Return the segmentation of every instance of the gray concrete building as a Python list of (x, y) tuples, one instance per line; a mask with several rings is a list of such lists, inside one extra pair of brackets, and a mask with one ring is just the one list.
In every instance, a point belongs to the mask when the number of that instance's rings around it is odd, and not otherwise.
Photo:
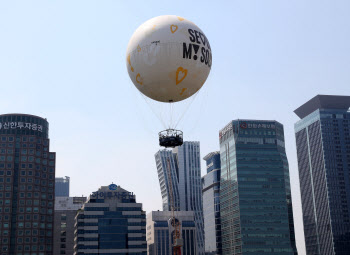
[[(151, 211), (147, 216), (147, 235), (148, 255), (173, 255), (172, 248), (174, 228), (172, 222), (172, 212), (168, 211)], [(181, 237), (183, 240), (183, 245), (181, 249), (181, 254), (186, 255), (198, 255), (197, 251), (196, 228), (194, 218), (194, 211), (176, 211), (175, 214), (176, 223), (180, 225)]]
[(75, 217), (77, 212), (83, 205), (86, 200), (86, 197), (56, 197), (55, 200), (54, 225), (54, 255), (59, 255), (63, 254), (72, 255), (74, 251), (74, 233), (75, 229), (74, 227), (75, 221)]

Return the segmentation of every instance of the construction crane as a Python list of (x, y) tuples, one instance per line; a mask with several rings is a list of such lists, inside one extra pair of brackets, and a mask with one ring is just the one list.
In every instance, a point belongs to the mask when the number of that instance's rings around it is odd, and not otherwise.
[(180, 222), (176, 220), (175, 215), (175, 206), (173, 190), (170, 164), (170, 160), (168, 157), (167, 161), (167, 165), (168, 171), (167, 170), (169, 187), (170, 205), (172, 214), (171, 223), (172, 227), (173, 225), (174, 230), (172, 234), (173, 243), (172, 245), (173, 255), (181, 255), (181, 248), (183, 245), (183, 240), (181, 237), (181, 235)]

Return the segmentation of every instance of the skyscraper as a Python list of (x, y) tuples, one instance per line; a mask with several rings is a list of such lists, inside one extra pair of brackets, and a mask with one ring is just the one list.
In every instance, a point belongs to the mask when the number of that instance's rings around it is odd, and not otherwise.
[(282, 254), (291, 255), (296, 254), (294, 228), (288, 163), (285, 150), (283, 125), (275, 121), (253, 120), (234, 120), (219, 132), (221, 167), (220, 194), (220, 203), (222, 238), (222, 254), (251, 255), (274, 254), (278, 255)]
[(67, 254), (65, 255), (74, 254), (74, 242), (75, 234), (74, 236), (75, 226), (75, 217), (78, 210), (82, 207), (86, 200), (86, 197), (55, 197), (54, 225), (54, 250), (53, 254), (56, 255)]
[(82, 208), (77, 214), (76, 219), (76, 234), (74, 250), (74, 255), (87, 254), (91, 255), (104, 254), (138, 254), (147, 255), (146, 230), (146, 215), (142, 208), (142, 203), (137, 203), (134, 194), (114, 184), (107, 186), (103, 186), (97, 191), (92, 194)]
[(318, 95), (294, 111), (302, 119), (295, 124), (295, 130), (298, 161), (305, 240), (307, 255), (342, 255), (349, 254), (350, 250), (350, 130), (350, 96), (334, 96)]
[(220, 181), (221, 171), (220, 152), (218, 151), (216, 152), (212, 152), (205, 156), (204, 159), (207, 165), (207, 174), (202, 177), (203, 210), (204, 219), (205, 241), (205, 254), (221, 254), (222, 250), (221, 237), (221, 229), (220, 206)]
[[(163, 210), (170, 210), (169, 186), (168, 177), (168, 173), (169, 169), (172, 177), (172, 183), (175, 209), (182, 211), (194, 211), (194, 214), (197, 232), (198, 254), (204, 254), (204, 229), (201, 180), (200, 153), (200, 149), (199, 142), (185, 142), (182, 146), (177, 147), (171, 151), (163, 150), (158, 151), (155, 156), (163, 203)], [(170, 170), (168, 166), (168, 161), (170, 165)]]
[[(169, 211), (151, 211), (147, 216), (147, 233), (148, 255), (172, 255), (173, 236), (175, 232), (175, 228), (173, 226), (172, 217), (172, 213)], [(197, 255), (196, 229), (194, 219), (194, 211), (176, 211), (175, 214), (175, 222), (180, 225), (180, 230), (183, 241), (183, 245), (181, 248), (181, 254), (188, 255)]]
[(55, 175), (55, 153), (49, 151), (49, 125), (46, 119), (32, 115), (20, 114), (5, 114), (0, 116), (0, 223), (0, 240), (1, 254), (28, 254), (51, 255), (53, 251), (53, 226)]
[(55, 180), (55, 197), (69, 197), (70, 179), (70, 177), (66, 176), (64, 177), (66, 178), (60, 177), (56, 177)]

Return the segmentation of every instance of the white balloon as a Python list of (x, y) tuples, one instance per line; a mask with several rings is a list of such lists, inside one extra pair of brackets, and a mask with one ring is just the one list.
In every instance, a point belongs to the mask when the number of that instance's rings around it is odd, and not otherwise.
[(210, 45), (208, 40), (202, 31), (192, 22), (181, 17), (173, 15), (166, 15), (153, 18), (147, 21), (136, 30), (130, 40), (127, 49), (126, 63), (129, 75), (134, 84), (141, 93), (157, 101), (166, 102), (175, 102), (183, 100), (195, 94), (204, 84), (210, 72), (212, 61), (212, 57)]

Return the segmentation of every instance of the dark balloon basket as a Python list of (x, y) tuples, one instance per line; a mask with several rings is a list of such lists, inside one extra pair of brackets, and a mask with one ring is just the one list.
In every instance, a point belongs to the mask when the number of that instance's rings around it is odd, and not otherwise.
[(159, 132), (159, 145), (166, 148), (170, 147), (175, 148), (173, 147), (181, 146), (183, 143), (183, 132), (179, 130), (172, 129), (169, 129)]

